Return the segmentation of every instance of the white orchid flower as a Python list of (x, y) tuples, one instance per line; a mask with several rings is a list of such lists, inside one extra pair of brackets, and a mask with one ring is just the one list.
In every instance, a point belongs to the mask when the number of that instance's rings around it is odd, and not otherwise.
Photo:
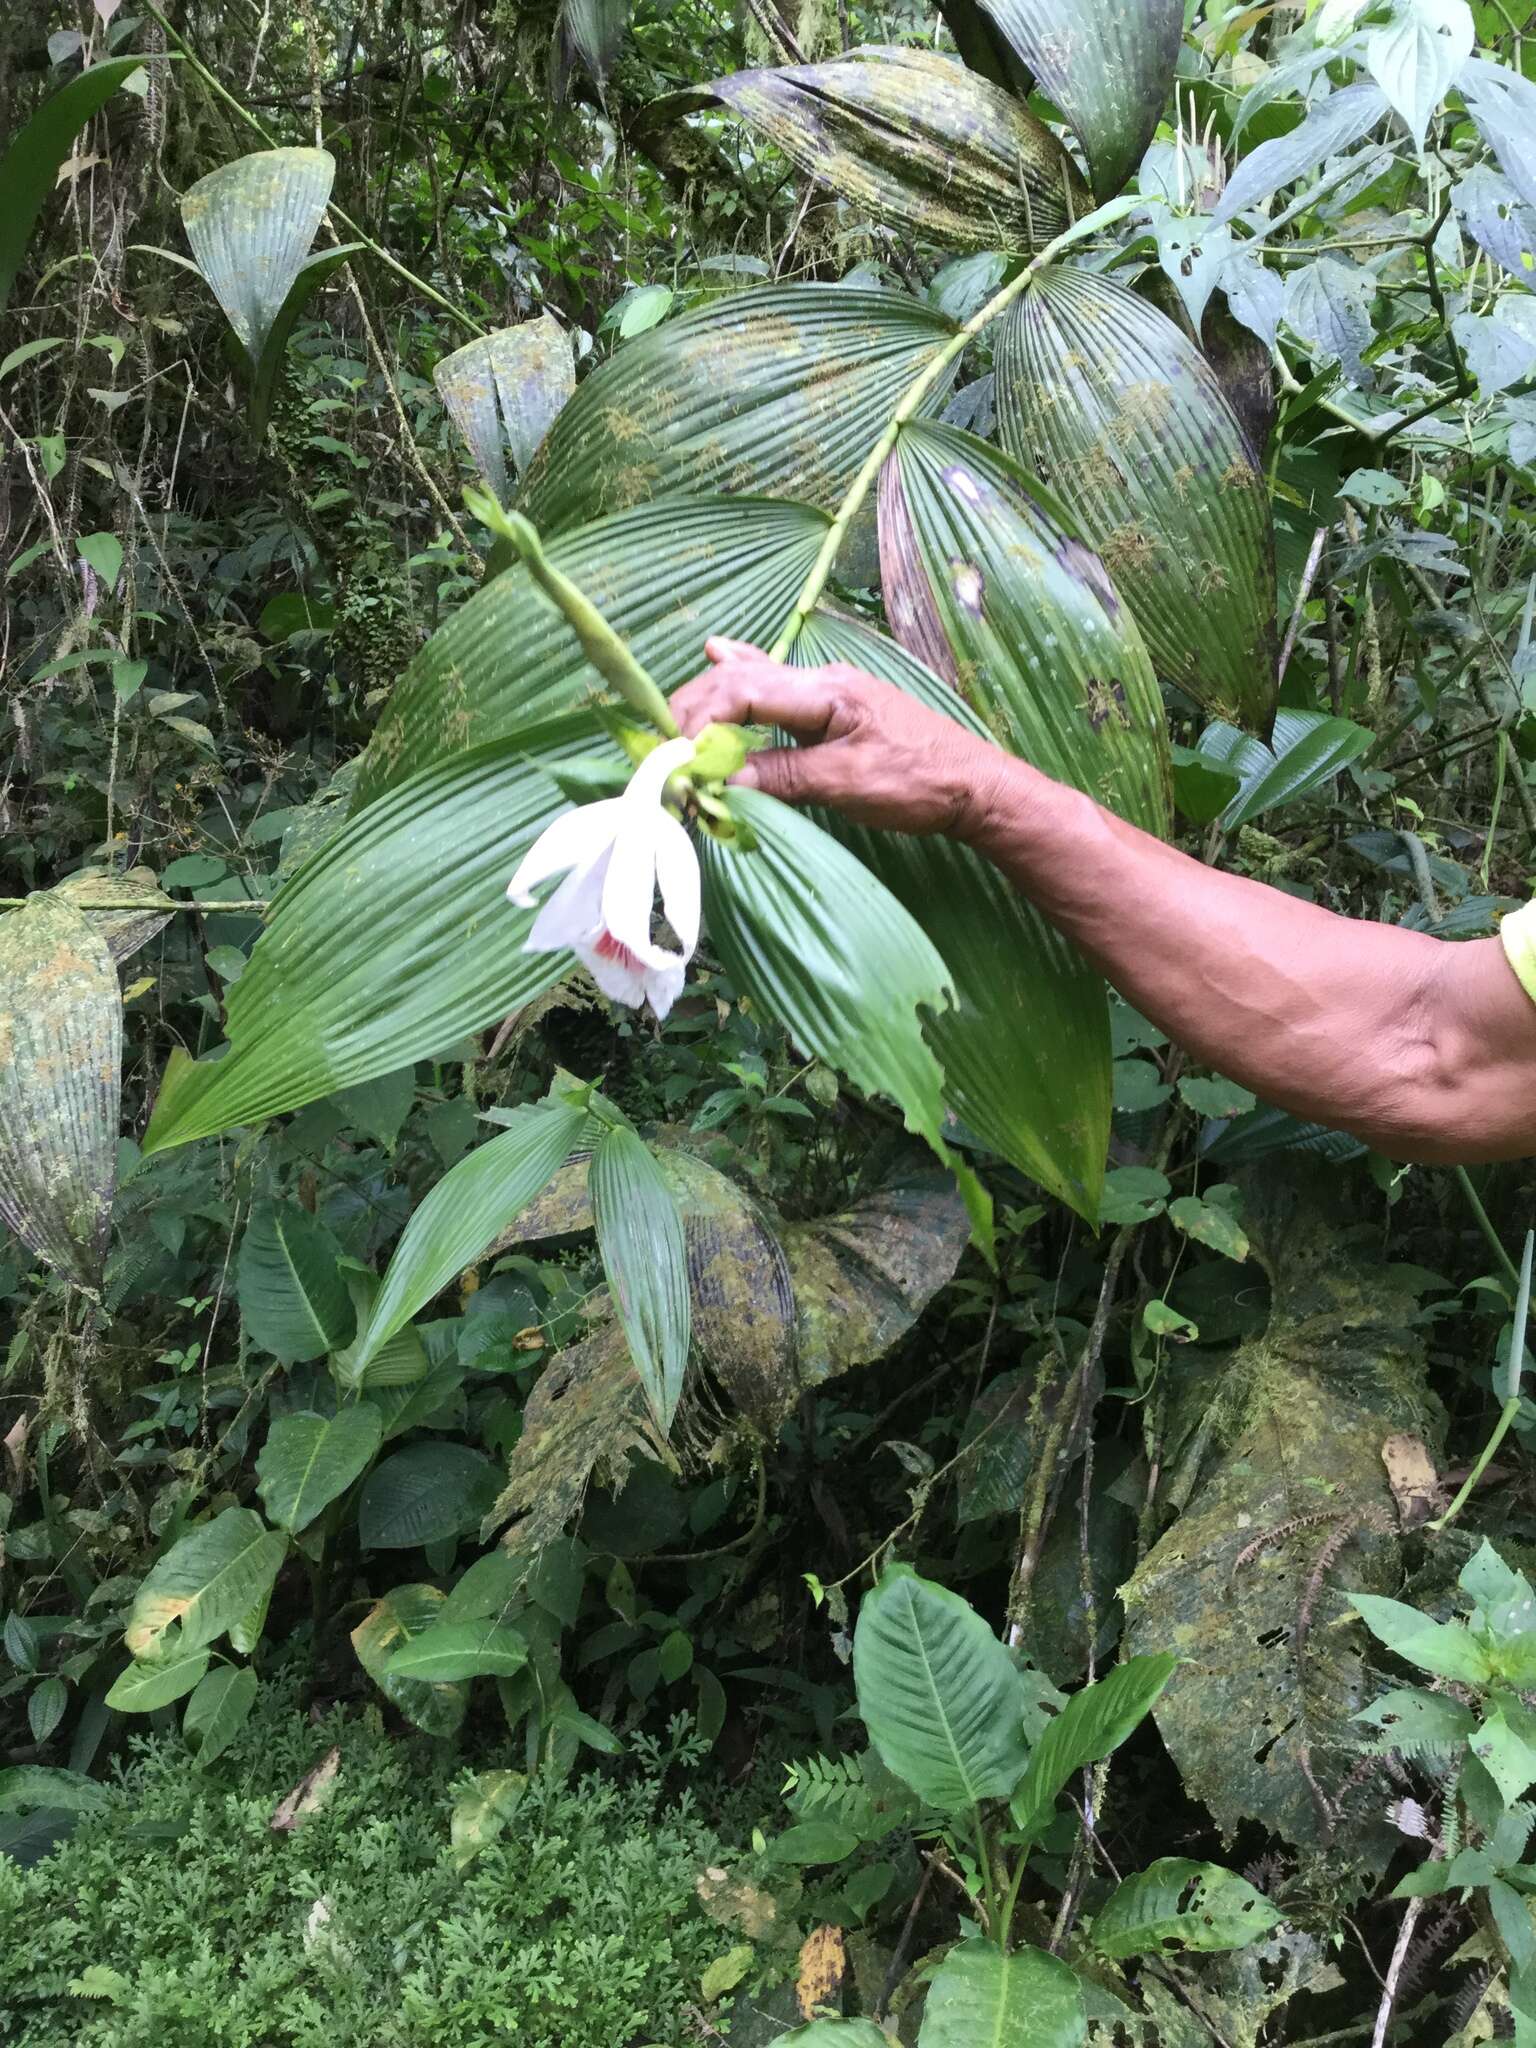
[[(657, 1018), (665, 1018), (680, 992), (699, 934), (701, 891), (699, 861), (686, 829), (662, 804), (666, 781), (694, 757), (694, 741), (682, 737), (661, 743), (639, 764), (622, 796), (577, 807), (555, 820), (532, 845), (508, 884), (507, 897), (519, 907), (532, 908), (537, 885), (560, 873), (566, 877), (539, 911), (523, 950), (530, 952), (569, 950), (575, 953), (605, 995), (635, 1008), (647, 1001)], [(681, 946), (676, 953), (653, 942), (653, 907), (658, 890), (665, 915)]]

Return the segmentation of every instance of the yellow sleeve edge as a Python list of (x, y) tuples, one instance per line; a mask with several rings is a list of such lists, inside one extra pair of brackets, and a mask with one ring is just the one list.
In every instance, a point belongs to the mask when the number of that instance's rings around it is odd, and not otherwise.
[(1506, 954), (1514, 971), (1529, 995), (1536, 1001), (1536, 901), (1524, 908), (1505, 917), (1500, 925), (1500, 934)]

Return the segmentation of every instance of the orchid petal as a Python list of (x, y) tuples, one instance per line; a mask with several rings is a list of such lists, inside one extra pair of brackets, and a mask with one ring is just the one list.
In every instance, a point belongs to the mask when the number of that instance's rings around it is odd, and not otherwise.
[(509, 900), (524, 908), (532, 907), (535, 900), (532, 891), (541, 881), (590, 861), (601, 847), (611, 842), (623, 808), (622, 798), (611, 798), (567, 810), (557, 817), (535, 840), (511, 878), (506, 891)]
[(643, 807), (629, 807), (619, 829), (603, 887), (602, 920), (611, 935), (637, 957), (648, 962), (652, 948), (651, 927), (656, 885), (656, 851), (663, 814), (659, 802)]
[(667, 781), (694, 757), (695, 741), (685, 738), (677, 738), (663, 742), (646, 755), (634, 772), (620, 801), (646, 808), (659, 805)]
[(657, 1020), (665, 1020), (685, 982), (685, 965), (680, 963), (649, 971), (645, 977), (645, 995)]
[(701, 884), (699, 859), (687, 829), (664, 811), (653, 848), (656, 878), (665, 916), (680, 944), (684, 962), (692, 956), (698, 941), (701, 913)]
[(649, 976), (648, 970), (628, 959), (598, 952), (595, 945), (583, 943), (574, 947), (578, 957), (601, 992), (611, 1000), (623, 1003), (631, 1007), (639, 1007), (646, 999)]
[(603, 930), (602, 901), (604, 882), (612, 852), (611, 846), (604, 846), (596, 857), (573, 869), (540, 910), (523, 949), (528, 952), (568, 949), (579, 952), (583, 946), (595, 942)]

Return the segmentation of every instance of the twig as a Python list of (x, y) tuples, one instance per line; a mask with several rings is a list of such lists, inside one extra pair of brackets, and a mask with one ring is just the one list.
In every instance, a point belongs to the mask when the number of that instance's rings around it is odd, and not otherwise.
[(1303, 613), (1321, 558), (1328, 531), (1327, 526), (1320, 526), (1315, 533), (1303, 571), (1278, 663), (1277, 681), (1283, 679), (1297, 639)]
[(1414, 1897), (1408, 1902), (1388, 1969), (1385, 1985), (1376, 2017), (1370, 2048), (1384, 2048), (1398, 1985), (1411, 1943), (1413, 1932), (1424, 1906), (1423, 1898)]

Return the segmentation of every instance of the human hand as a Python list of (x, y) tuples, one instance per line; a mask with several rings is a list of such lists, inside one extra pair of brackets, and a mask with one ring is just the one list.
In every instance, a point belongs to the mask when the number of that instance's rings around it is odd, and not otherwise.
[(915, 834), (944, 833), (964, 838), (1002, 764), (996, 749), (899, 689), (843, 662), (810, 669), (792, 669), (748, 644), (716, 637), (705, 642), (711, 668), (674, 694), (670, 705), (686, 736), (694, 736), (710, 723), (778, 725), (799, 744), (753, 753), (733, 781), (791, 803), (827, 806), (866, 826)]

